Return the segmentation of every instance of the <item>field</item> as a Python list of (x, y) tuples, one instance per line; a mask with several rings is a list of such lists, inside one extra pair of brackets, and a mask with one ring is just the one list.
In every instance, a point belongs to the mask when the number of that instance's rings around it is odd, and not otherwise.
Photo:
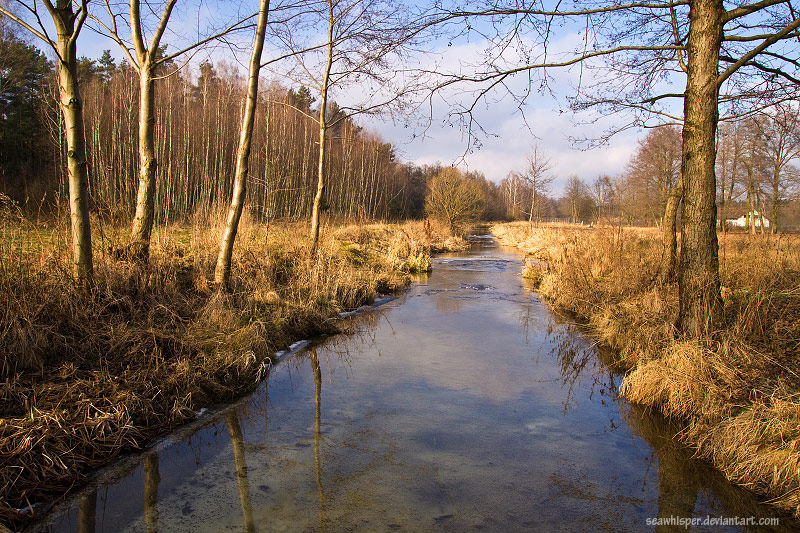
[(721, 470), (729, 479), (760, 494), (778, 506), (800, 517), (800, 236), (791, 235), (720, 234), (720, 269), (725, 323), (709, 339), (697, 340), (681, 339), (674, 327), (677, 316), (677, 284), (655, 282), (661, 254), (661, 235), (656, 230), (614, 227), (536, 226), (514, 223), (493, 226), (492, 230), (504, 244), (516, 246), (530, 255), (524, 275), (534, 280), (542, 296), (553, 306), (573, 312), (588, 323), (594, 335), (617, 352), (616, 368), (626, 374), (620, 390), (631, 402), (658, 410), (679, 421), (683, 430), (675, 436)]

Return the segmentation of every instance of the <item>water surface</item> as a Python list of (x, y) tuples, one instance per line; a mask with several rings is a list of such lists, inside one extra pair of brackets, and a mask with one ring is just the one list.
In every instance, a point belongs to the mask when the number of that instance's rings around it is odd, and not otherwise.
[[(403, 296), (353, 320), (354, 333), (320, 340), (301, 351), (284, 356), (255, 394), (176, 433), (144, 453), (103, 472), (99, 482), (55, 515), (45, 529), (55, 531), (410, 531), (648, 531), (648, 518), (772, 517), (775, 510), (759, 505), (753, 495), (729, 484), (673, 440), (670, 425), (616, 397), (620, 379), (601, 364), (603, 356), (572, 321), (552, 315), (520, 278), (521, 258), (516, 252), (498, 248), (490, 238), (481, 238), (472, 251), (436, 258), (432, 275), (422, 277)], [(736, 527), (699, 527), (692, 530), (737, 531)]]

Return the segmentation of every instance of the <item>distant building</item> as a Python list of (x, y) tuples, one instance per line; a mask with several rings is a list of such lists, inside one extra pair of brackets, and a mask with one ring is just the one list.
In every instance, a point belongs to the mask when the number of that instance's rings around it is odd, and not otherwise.
[[(725, 221), (726, 227), (733, 228), (744, 228), (748, 227), (748, 213), (745, 213), (737, 218), (727, 218)], [(770, 222), (768, 218), (764, 217), (755, 209), (752, 213), (755, 228), (761, 228), (762, 220), (765, 229), (770, 227)]]

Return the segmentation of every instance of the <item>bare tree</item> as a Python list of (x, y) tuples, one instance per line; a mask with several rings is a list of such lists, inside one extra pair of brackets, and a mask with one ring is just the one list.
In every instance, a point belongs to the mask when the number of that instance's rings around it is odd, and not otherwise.
[(525, 207), (521, 205), (523, 197), (525, 193), (525, 187), (524, 180), (518, 172), (512, 171), (501, 181), (500, 187), (503, 201), (507, 216), (514, 220), (520, 219)]
[(443, 169), (430, 180), (425, 203), (425, 209), (428, 216), (446, 222), (452, 234), (458, 234), (464, 224), (478, 220), (483, 214), (485, 207), (485, 200), (479, 185), (476, 181), (465, 178), (459, 170), (453, 167), (448, 167)]
[[(441, 19), (465, 21), (465, 31), (486, 32), (486, 26), (474, 20), (490, 20), (496, 46), (490, 46), (475, 73), (456, 72), (445, 76), (441, 85), (469, 82), (477, 85), (475, 101), (455, 111), (471, 125), (475, 103), (496, 88), (507, 89), (522, 102), (530, 93), (534, 75), (540, 75), (541, 87), (547, 88), (549, 70), (579, 64), (588, 69), (600, 60), (611, 72), (594, 87), (579, 84), (574, 103), (576, 108), (596, 107), (615, 114), (628, 110), (630, 118), (620, 128), (656, 121), (683, 122), (682, 171), (684, 192), (682, 216), (682, 241), (679, 270), (679, 329), (687, 335), (698, 336), (712, 333), (721, 316), (718, 246), (716, 231), (715, 137), (721, 104), (734, 113), (744, 113), (796, 95), (798, 85), (797, 40), (800, 17), (790, 1), (768, 0), (726, 7), (722, 0), (659, 0), (652, 2), (604, 2), (574, 10), (540, 7), (538, 3), (516, 2), (493, 2), (473, 11), (462, 9), (442, 10)], [(548, 47), (554, 31), (565, 20), (585, 21), (583, 46), (569, 53), (557, 54)], [(684, 91), (662, 90), (671, 73), (679, 73), (686, 78)], [(509, 85), (514, 76), (527, 75), (531, 81), (517, 94)], [(683, 114), (676, 112), (668, 103), (673, 99), (683, 100)], [(519, 61), (511, 63), (505, 51), (514, 46)], [(530, 34), (537, 37), (531, 46)]]
[(215, 282), (221, 287), (227, 286), (230, 278), (232, 252), (244, 203), (249, 166), (249, 162), (255, 113), (258, 101), (258, 88), (261, 60), (269, 11), (269, 0), (260, 0), (257, 26), (250, 61), (248, 76), (246, 102), (243, 114), (237, 155), (233, 195), (226, 224), (220, 244), (220, 249), (215, 270)]
[(743, 145), (741, 141), (742, 130), (736, 122), (721, 124), (717, 132), (717, 168), (716, 173), (718, 178), (717, 183), (718, 188), (717, 201), (719, 208), (718, 220), (723, 234), (727, 229), (727, 211), (730, 204), (737, 196), (736, 190), (741, 164)]
[(768, 161), (768, 180), (772, 197), (771, 228), (771, 233), (777, 233), (780, 227), (780, 218), (781, 208), (787, 199), (787, 192), (791, 183), (789, 177), (793, 175), (792, 162), (800, 158), (800, 107), (793, 103), (783, 103), (754, 119), (754, 126), (763, 139), (764, 158)]
[[(139, 182), (136, 205), (136, 209), (131, 232), (131, 255), (146, 262), (149, 254), (150, 239), (154, 221), (157, 163), (155, 141), (155, 83), (156, 73), (159, 67), (170, 63), (176, 58), (187, 52), (229, 33), (241, 25), (243, 21), (237, 21), (222, 31), (209, 37), (203, 38), (172, 54), (163, 53), (162, 40), (177, 0), (166, 0), (148, 44), (145, 42), (141, 0), (129, 0), (128, 10), (129, 14), (130, 44), (124, 41), (117, 21), (122, 17), (113, 10), (117, 6), (108, 0), (103, 0), (107, 17), (106, 22), (96, 15), (91, 17), (106, 34), (117, 43), (130, 63), (139, 75), (139, 120), (138, 124), (139, 146)], [(146, 2), (146, 12), (155, 13), (156, 6)]]
[(534, 218), (538, 221), (541, 219), (539, 206), (537, 200), (548, 193), (551, 184), (556, 177), (549, 173), (552, 168), (552, 164), (550, 158), (545, 155), (543, 149), (536, 143), (533, 147), (531, 152), (528, 156), (525, 171), (523, 175), (530, 187), (531, 196), (531, 200), (529, 216), (529, 223), (533, 223)]
[[(740, 138), (743, 143), (741, 162), (742, 173), (740, 179), (744, 187), (747, 204), (747, 227), (752, 234), (756, 234), (756, 228), (760, 227), (763, 233), (763, 207), (762, 200), (763, 186), (767, 179), (769, 163), (766, 154), (763, 138), (755, 116), (743, 121), (742, 128), (744, 133)], [(759, 221), (755, 220), (758, 215)]]
[(573, 223), (583, 222), (587, 216), (591, 218), (591, 200), (589, 190), (584, 181), (576, 175), (573, 175), (568, 178), (565, 188), (563, 200), (565, 201), (566, 208), (564, 209), (565, 213)]
[(15, 21), (50, 47), (56, 57), (59, 86), (60, 108), (64, 118), (67, 147), (67, 161), (74, 273), (80, 284), (89, 285), (93, 282), (93, 268), (88, 186), (88, 172), (82, 102), (78, 84), (77, 40), (87, 18), (88, 0), (74, 3), (70, 0), (57, 0), (55, 4), (48, 0), (41, 0), (55, 27), (56, 39), (52, 39), (42, 18), (38, 0), (17, 0), (17, 4), (35, 22), (30, 22), (0, 4), (0, 13)]
[(614, 190), (611, 178), (607, 175), (603, 175), (596, 178), (592, 184), (591, 189), (592, 196), (596, 207), (596, 219), (599, 223), (610, 210), (612, 201), (614, 196)]
[(650, 130), (644, 138), (639, 141), (639, 147), (628, 164), (627, 175), (627, 186), (640, 189), (639, 200), (651, 219), (658, 225), (662, 225), (668, 198), (680, 175), (681, 157), (681, 132), (679, 127), (666, 125)]
[(680, 127), (667, 125), (652, 129), (642, 141), (628, 168), (629, 185), (641, 188), (644, 192), (643, 197), (650, 212), (658, 224), (659, 218), (663, 235), (663, 248), (661, 265), (659, 269), (658, 278), (664, 282), (673, 281), (677, 266), (677, 216), (683, 193), (683, 183), (680, 178), (680, 171), (682, 154), (681, 149), (682, 141)]
[[(296, 67), (285, 76), (309, 87), (319, 95), (319, 107), (316, 118), (319, 125), (319, 149), (317, 165), (317, 185), (312, 206), (311, 231), (314, 249), (319, 240), (320, 212), (323, 207), (327, 180), (326, 154), (330, 131), (358, 114), (375, 113), (402, 106), (404, 99), (412, 92), (415, 81), (401, 78), (398, 62), (426, 25), (420, 20), (412, 21), (403, 7), (384, 0), (327, 0), (311, 2), (306, 7), (305, 19), (307, 26), (298, 27), (295, 19), (283, 26), (276, 34), (287, 48), (290, 56), (296, 63)], [(357, 93), (364, 97), (340, 105), (331, 106), (332, 94), (352, 84), (358, 84)], [(326, 27), (323, 40), (315, 39), (312, 29), (322, 24)]]

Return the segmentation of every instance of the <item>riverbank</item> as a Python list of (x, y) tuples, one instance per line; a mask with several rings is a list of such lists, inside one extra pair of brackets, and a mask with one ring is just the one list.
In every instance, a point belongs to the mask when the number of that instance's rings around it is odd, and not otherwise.
[(425, 227), (422, 222), (399, 225), (357, 225), (326, 229), (317, 254), (312, 253), (306, 224), (256, 224), (242, 221), (236, 246), (230, 292), (218, 292), (211, 282), (221, 225), (178, 225), (156, 231), (148, 265), (129, 261), (123, 252), (127, 228), (106, 226), (95, 220), (95, 287), (87, 293), (70, 281), (69, 229), (30, 222), (8, 205), (0, 214), (0, 307), (6, 310), (0, 317), (0, 367), (3, 382), (0, 405), (0, 523), (19, 528), (45, 509), (48, 501), (85, 482), (90, 471), (123, 452), (142, 447), (153, 437), (193, 418), (201, 408), (233, 399), (253, 389), (268, 369), (271, 355), (297, 340), (340, 329), (339, 314), (373, 301), (377, 294), (394, 292), (408, 285), (410, 272), (430, 269), (429, 252), (465, 248), (465, 241), (448, 237), (439, 227)]
[(730, 234), (720, 237), (720, 265), (725, 327), (710, 340), (689, 341), (677, 339), (673, 325), (677, 317), (677, 284), (653, 283), (661, 255), (661, 234), (654, 230), (616, 227), (530, 226), (526, 223), (493, 225), (492, 232), (506, 245), (514, 246), (530, 254), (525, 276), (534, 280), (543, 298), (556, 307), (570, 311), (586, 321), (596, 337), (619, 354), (614, 364), (626, 375), (620, 391), (629, 401), (655, 409), (680, 422), (682, 429), (675, 437), (697, 450), (697, 455), (709, 461), (732, 481), (753, 490), (781, 508), (800, 518), (800, 317), (800, 238), (792, 235), (756, 235)]

